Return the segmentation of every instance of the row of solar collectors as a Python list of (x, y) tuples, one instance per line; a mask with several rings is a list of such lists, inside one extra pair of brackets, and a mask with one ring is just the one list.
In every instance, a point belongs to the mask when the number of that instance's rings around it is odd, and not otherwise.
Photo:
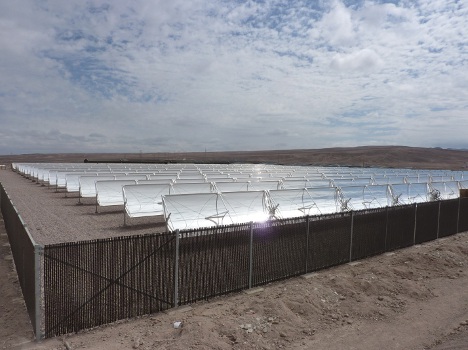
[[(152, 180), (168, 178), (175, 181), (179, 179), (186, 182), (239, 181), (247, 178), (251, 181), (255, 179), (284, 180), (291, 183), (292, 187), (296, 186), (295, 182), (307, 181), (306, 187), (330, 185), (330, 181), (334, 182), (333, 186), (339, 186), (350, 183), (356, 185), (379, 184), (417, 183), (448, 181), (459, 181), (465, 179), (465, 172), (437, 171), (423, 171), (403, 169), (382, 169), (378, 168), (361, 170), (354, 168), (293, 167), (266, 166), (241, 166), (237, 164), (230, 167), (225, 166), (215, 171), (211, 165), (179, 164), (163, 165), (159, 164), (143, 165), (133, 164), (129, 165), (115, 164), (97, 164), (90, 167), (86, 164), (71, 163), (67, 164), (48, 164), (40, 163), (38, 164), (18, 164), (19, 171), (36, 179), (61, 187), (66, 187), (65, 175), (70, 173), (111, 174), (126, 176), (133, 174), (146, 174), (147, 178)], [(289, 184), (285, 184), (285, 188), (290, 188)]]
[[(80, 198), (92, 198), (97, 197), (97, 201), (99, 205), (113, 205), (122, 204), (122, 186), (132, 184), (159, 185), (165, 195), (218, 192), (236, 192), (243, 191), (276, 190), (329, 187), (345, 188), (349, 190), (365, 188), (374, 191), (380, 188), (387, 188), (386, 186), (359, 184), (347, 182), (338, 187), (334, 181), (323, 180), (319, 180), (313, 184), (308, 181), (292, 180), (276, 181), (278, 180), (262, 181), (216, 182), (189, 182), (185, 183), (181, 182), (174, 182), (170, 179), (148, 180), (147, 175), (140, 174), (114, 174), (102, 175), (85, 173), (72, 173), (65, 176), (65, 184), (67, 192), (79, 192)], [(465, 188), (468, 182), (468, 181), (433, 182), (429, 184), (431, 189), (439, 193), (437, 199), (448, 199), (457, 197), (460, 188)], [(426, 189), (426, 184), (421, 183), (420, 186), (404, 184), (395, 184), (391, 187), (407, 193), (409, 198), (414, 188)], [(114, 198), (111, 201), (103, 199), (107, 197), (119, 198), (117, 202)], [(99, 191), (99, 187), (110, 189), (112, 186), (113, 190), (106, 190)], [(108, 194), (112, 192), (112, 197)], [(410, 201), (403, 201), (406, 203)]]
[(161, 195), (161, 202), (153, 201), (157, 196), (151, 196), (149, 191), (140, 192), (144, 189), (137, 186), (124, 186), (126, 214), (131, 217), (133, 213), (153, 210), (164, 215), (168, 227), (172, 230), (214, 226), (238, 223), (263, 221), (275, 218), (286, 218), (334, 213), (352, 210), (358, 210), (425, 202), (442, 199), (457, 198), (458, 194), (452, 183), (445, 183), (421, 184), (375, 185), (339, 187), (308, 188), (283, 190), (227, 192), (179, 195)]
[[(137, 182), (146, 180), (118, 180), (114, 174), (109, 178), (85, 175), (77, 177), (83, 181), (88, 180), (89, 193), (85, 193), (83, 185), (83, 196), (97, 197), (99, 205), (119, 205), (124, 204), (126, 213), (131, 217), (159, 215), (163, 213), (173, 229), (186, 228), (200, 227), (202, 221), (205, 225), (225, 224), (255, 220), (267, 217), (293, 217), (303, 215), (311, 215), (348, 210), (354, 210), (451, 198), (458, 195), (457, 187), (467, 188), (466, 181), (461, 182), (422, 184), (402, 184), (390, 186), (373, 186), (369, 185), (332, 187), (277, 190), (277, 181), (270, 181), (268, 188), (256, 188), (256, 194), (247, 192), (250, 182), (207, 184), (178, 184), (178, 190), (171, 184), (148, 183), (136, 186)], [(209, 215), (205, 213), (211, 202), (216, 203), (216, 212)], [(251, 201), (252, 198), (261, 198), (261, 201)]]

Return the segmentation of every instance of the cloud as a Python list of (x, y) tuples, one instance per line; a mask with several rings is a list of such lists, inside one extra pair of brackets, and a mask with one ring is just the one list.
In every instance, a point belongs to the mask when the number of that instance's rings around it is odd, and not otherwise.
[(208, 146), (212, 150), (239, 150), (280, 148), (312, 148), (366, 144), (398, 144), (424, 146), (452, 144), (468, 147), (462, 131), (467, 128), (468, 74), (466, 67), (468, 24), (468, 8), (461, 2), (421, 0), (409, 3), (405, 1), (281, 1), (275, 0), (234, 2), (225, 0), (163, 1), (61, 1), (39, 2), (26, 1), (0, 3), (0, 77), (0, 152), (46, 152), (64, 148), (70, 151), (140, 151), (202, 150)]
[(338, 54), (334, 56), (330, 64), (331, 68), (339, 70), (362, 71), (367, 71), (374, 70), (380, 68), (384, 65), (384, 62), (376, 52), (370, 49), (363, 49), (356, 52), (353, 52), (349, 54)]

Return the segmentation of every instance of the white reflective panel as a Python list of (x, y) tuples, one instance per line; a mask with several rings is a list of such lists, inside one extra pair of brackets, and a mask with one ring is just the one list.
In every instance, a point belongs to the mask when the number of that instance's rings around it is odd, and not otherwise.
[(150, 171), (152, 170), (137, 169), (133, 172), (128, 174), (129, 175), (144, 175), (148, 176), (153, 175), (157, 172), (156, 170)]
[[(248, 181), (251, 182), (259, 182), (263, 180), (262, 177), (255, 176), (251, 176), (253, 177), (248, 178)], [(239, 178), (241, 179), (234, 178), (236, 182), (237, 181), (243, 181), (247, 180), (247, 178)], [(276, 183), (278, 183), (277, 179), (272, 181), (276, 181)], [(271, 180), (270, 181), (271, 183)]]
[(468, 180), (462, 180), (464, 181), (459, 181), (459, 185), (460, 189), (468, 189)]
[(218, 172), (214, 173), (204, 173), (205, 177), (210, 181), (215, 181), (214, 179), (228, 178), (231, 176), (228, 174), (222, 174)]
[(271, 177), (266, 176), (264, 177), (262, 177), (261, 181), (282, 181), (286, 178), (280, 177), (275, 177), (269, 176)]
[(412, 183), (416, 184), (417, 183), (427, 183), (427, 178), (422, 179), (422, 182), (421, 179), (419, 176), (408, 176), (405, 178), (405, 182), (410, 184)]
[(266, 177), (271, 177), (279, 179), (286, 178), (292, 175), (291, 174), (290, 172), (270, 172)]
[(79, 182), (79, 178), (82, 176), (95, 176), (98, 174), (96, 173), (88, 173), (76, 172), (78, 173), (74, 173), (66, 174), (65, 178), (66, 186), (66, 191), (69, 192), (79, 192), (80, 183)]
[(48, 183), (51, 185), (55, 185), (57, 180), (57, 173), (61, 170), (50, 170), (49, 173), (48, 179)]
[(215, 193), (204, 193), (200, 194), (174, 195), (162, 196), (165, 217), (169, 230), (175, 230), (192, 229), (202, 227), (210, 227), (219, 225), (223, 225), (223, 220), (227, 212), (227, 210), (220, 196)]
[(325, 179), (296, 179), (292, 180), (288, 178), (282, 181), (281, 186), (284, 189), (296, 189), (312, 187), (330, 187), (330, 181)]
[(174, 179), (174, 182), (178, 184), (182, 184), (203, 183), (207, 183), (207, 181), (203, 178), (196, 179), (190, 178), (176, 178), (178, 179)]
[(178, 175), (177, 173), (167, 173), (169, 174), (161, 173), (157, 173), (159, 174), (149, 175), (149, 180), (172, 180), (177, 179)]
[(50, 184), (55, 184), (56, 178), (56, 172), (61, 170), (53, 168), (48, 170), (42, 174), (42, 181), (43, 181)]
[(202, 180), (206, 181), (206, 177), (205, 176), (200, 174), (201, 175), (191, 175), (193, 174), (187, 175), (183, 173), (179, 174), (178, 180), (192, 181), (194, 182)]
[(338, 192), (337, 201), (340, 207), (341, 211), (356, 210), (366, 209), (366, 206), (364, 204), (364, 186), (346, 186), (338, 188)]
[(208, 193), (213, 192), (213, 187), (212, 183), (207, 182), (199, 183), (193, 183), (195, 182), (187, 183), (181, 183), (177, 182), (172, 185), (172, 186), (170, 194), (181, 194), (204, 193)]
[(382, 185), (384, 184), (388, 184), (388, 178), (383, 175), (378, 174), (380, 175), (374, 175), (373, 178), (373, 183), (376, 184)]
[[(348, 177), (346, 178), (339, 178), (333, 179), (331, 180), (332, 186), (336, 187), (353, 186), (357, 186), (352, 183), (353, 179)], [(363, 185), (358, 185), (361, 186), (365, 186)]]
[(280, 181), (251, 181), (249, 185), (249, 191), (259, 191), (270, 190), (274, 190), (278, 189), (280, 185)]
[(462, 181), (463, 179), (463, 172), (454, 172), (452, 175), (454, 181)]
[[(272, 190), (268, 192), (271, 202), (271, 208), (274, 210), (274, 217), (279, 218), (289, 218), (310, 215), (318, 215), (328, 213), (336, 212), (335, 197), (336, 189), (327, 187), (328, 188), (316, 189), (305, 189)], [(322, 194), (322, 198), (320, 198), (319, 193), (324, 190), (327, 192), (328, 198), (323, 199), (323, 191)], [(313, 190), (317, 190), (314, 194)], [(314, 196), (310, 193), (313, 192)]]
[(445, 186), (446, 194), (445, 192), (446, 199), (451, 199), (458, 198), (460, 193), (458, 181), (447, 181), (445, 182)]
[(222, 198), (227, 212), (223, 220), (223, 225), (230, 224), (243, 223), (252, 221), (255, 222), (263, 222), (269, 219), (269, 215), (266, 200), (266, 191), (245, 191), (243, 192), (227, 192), (220, 195)]
[(68, 170), (66, 171), (60, 171), (56, 173), (56, 181), (55, 183), (57, 187), (61, 187), (65, 188), (66, 186), (66, 177), (68, 174), (79, 173), (83, 173), (83, 171), (73, 170)]
[(173, 180), (169, 179), (161, 179), (157, 180), (139, 180), (138, 179), (137, 184), (172, 184), (173, 182)]
[(229, 173), (229, 176), (236, 179), (244, 179), (252, 177), (250, 173), (245, 173), (247, 174), (243, 173), (244, 174), (239, 173)]
[(431, 177), (429, 173), (419, 173), (418, 176), (418, 182), (421, 183), (426, 183), (430, 181), (431, 179)]
[(97, 202), (99, 206), (105, 206), (124, 205), (124, 200), (122, 187), (126, 185), (136, 184), (136, 180), (111, 180), (107, 181), (96, 181), (96, 194)]
[(407, 183), (407, 176), (405, 175), (386, 175), (387, 180), (387, 184), (402, 184)]
[(396, 205), (400, 205), (411, 204), (411, 202), (409, 196), (409, 184), (392, 184), (389, 188), (391, 205), (396, 206)]
[(454, 181), (449, 181), (445, 182), (432, 182), (429, 184), (430, 192), (430, 200), (444, 200), (458, 198), (459, 196), (458, 183)]
[(389, 205), (389, 197), (390, 193), (388, 191), (388, 185), (368, 185), (370, 186), (365, 186), (363, 194), (364, 196), (364, 200), (363, 202), (366, 208), (380, 208), (385, 207)]
[(136, 185), (127, 185), (123, 186), (123, 193), (125, 210), (129, 217), (138, 217), (162, 215), (164, 212), (162, 202), (162, 196), (169, 194), (170, 184), (138, 184)]
[(440, 182), (451, 181), (452, 179), (451, 177), (446, 175), (447, 174), (441, 173), (437, 173), (439, 174), (434, 174), (430, 176), (431, 180), (430, 182)]
[(48, 181), (48, 176), (50, 169), (49, 167), (44, 167), (46, 168), (39, 168), (38, 171), (37, 176), (38, 180), (43, 182)]
[(369, 177), (356, 177), (351, 181), (350, 185), (356, 186), (358, 185), (363, 186), (368, 185), (372, 185), (372, 179), (369, 175)]
[(217, 177), (212, 177), (207, 179), (208, 182), (234, 182), (235, 180), (234, 178), (228, 177), (221, 178)]
[(120, 175), (116, 175), (115, 178), (117, 180), (136, 180), (134, 181), (146, 180), (148, 179), (146, 175), (144, 174), (118, 174)]
[(112, 175), (105, 175), (101, 176), (97, 175), (99, 176), (80, 176), (79, 180), (80, 184), (80, 190), (79, 188), (80, 196), (80, 197), (87, 198), (91, 198), (96, 197), (96, 189), (95, 185), (96, 181), (101, 180), (101, 181), (108, 180), (114, 180), (114, 176)]
[(429, 201), (429, 188), (427, 183), (410, 183), (409, 186), (409, 199), (410, 203), (414, 203), (427, 202)]
[(229, 192), (244, 191), (248, 191), (249, 182), (248, 181), (245, 181), (241, 182), (215, 182), (214, 185), (215, 185), (218, 192)]
[(338, 202), (338, 196), (337, 189), (333, 187), (316, 187), (312, 188), (307, 188), (307, 190), (317, 206), (319, 210), (320, 214), (327, 214), (336, 212), (340, 211), (341, 208)]

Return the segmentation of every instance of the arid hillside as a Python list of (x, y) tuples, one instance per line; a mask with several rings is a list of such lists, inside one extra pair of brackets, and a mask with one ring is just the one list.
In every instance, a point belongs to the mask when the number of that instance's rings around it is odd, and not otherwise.
[(83, 162), (87, 160), (91, 162), (179, 162), (212, 163), (239, 162), (268, 163), (290, 165), (318, 165), (329, 166), (334, 165), (364, 167), (383, 167), (433, 169), (446, 169), (459, 170), (468, 169), (468, 150), (459, 150), (435, 148), (422, 148), (398, 146), (367, 146), (363, 147), (284, 150), (225, 152), (150, 153), (98, 153), (86, 154), (82, 153), (64, 154), (33, 154), (11, 155), (0, 155), (0, 164), (8, 164), (14, 162)]

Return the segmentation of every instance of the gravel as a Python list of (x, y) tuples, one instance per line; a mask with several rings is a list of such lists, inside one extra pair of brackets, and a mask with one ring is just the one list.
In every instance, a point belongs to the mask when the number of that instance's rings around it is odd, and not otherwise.
[(100, 207), (96, 213), (95, 199), (82, 199), (79, 205), (78, 193), (67, 193), (63, 190), (56, 192), (55, 188), (41, 185), (10, 170), (0, 170), (0, 181), (29, 230), (36, 243), (40, 245), (123, 236), (158, 233), (167, 231), (163, 217), (135, 218), (127, 219), (127, 225), (124, 227), (124, 206)]

